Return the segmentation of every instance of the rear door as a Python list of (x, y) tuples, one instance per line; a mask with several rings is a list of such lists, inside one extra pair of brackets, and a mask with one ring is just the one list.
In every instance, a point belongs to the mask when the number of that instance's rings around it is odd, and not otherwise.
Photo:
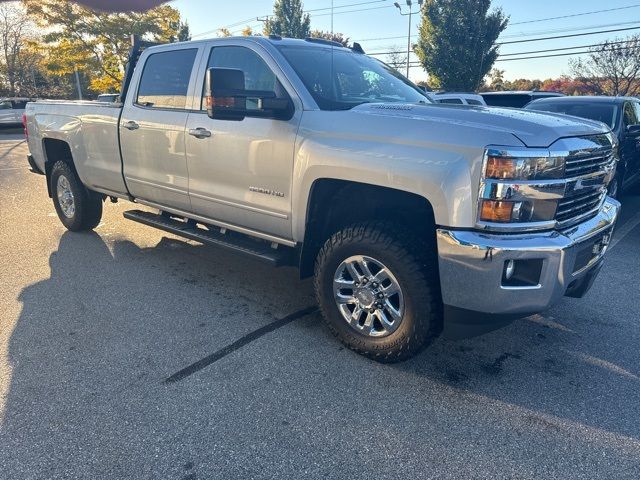
[[(301, 114), (301, 103), (273, 60), (259, 47), (248, 43), (243, 46), (235, 45), (215, 45), (204, 52), (202, 66), (198, 75), (197, 88), (200, 94), (188, 119), (186, 145), (189, 174), (189, 188), (193, 212), (219, 222), (287, 239), (291, 239), (291, 192), (294, 156), (294, 145)], [(289, 121), (248, 115), (240, 121), (213, 119), (208, 117), (203, 99), (205, 73), (208, 67), (238, 69), (244, 72), (246, 89), (274, 91), (279, 98), (290, 97), (296, 106), (295, 115)], [(252, 105), (252, 100), (247, 98), (247, 106)], [(207, 136), (194, 134), (204, 131)]]
[(132, 82), (138, 88), (127, 97), (120, 121), (120, 137), (124, 174), (129, 190), (133, 196), (155, 204), (189, 212), (191, 208), (188, 192), (188, 173), (185, 149), (185, 127), (189, 113), (190, 97), (193, 87), (194, 67), (199, 52), (197, 47), (184, 47), (150, 53), (144, 62), (142, 70)]

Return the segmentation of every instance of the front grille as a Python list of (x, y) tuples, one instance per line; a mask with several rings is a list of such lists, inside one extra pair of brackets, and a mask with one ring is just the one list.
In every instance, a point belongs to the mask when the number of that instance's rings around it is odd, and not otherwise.
[(602, 188), (590, 189), (585, 192), (581, 192), (570, 197), (566, 197), (559, 201), (556, 213), (556, 219), (559, 223), (563, 223), (573, 219), (578, 219), (599, 207), (606, 193), (606, 189)]
[(567, 159), (565, 166), (565, 177), (570, 178), (597, 172), (603, 167), (612, 161), (612, 154), (610, 149), (608, 149), (604, 152), (594, 155), (591, 152), (573, 157)]
[(564, 197), (558, 200), (555, 218), (558, 227), (565, 228), (586, 220), (596, 215), (606, 196), (606, 187), (605, 183), (610, 166), (615, 162), (616, 156), (610, 135), (597, 135), (593, 136), (568, 138), (560, 141), (561, 147), (566, 148), (569, 153), (565, 158), (564, 178), (566, 183)]

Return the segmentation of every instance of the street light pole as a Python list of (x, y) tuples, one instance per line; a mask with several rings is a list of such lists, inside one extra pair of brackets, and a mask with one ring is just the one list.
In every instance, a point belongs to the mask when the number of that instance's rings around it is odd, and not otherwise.
[[(406, 77), (409, 78), (410, 63), (411, 43), (411, 23), (413, 14), (412, 9), (413, 4), (412, 0), (406, 0), (406, 3), (409, 8), (409, 13), (403, 13), (400, 5), (397, 1), (393, 4), (399, 11), (400, 15), (408, 16), (408, 27), (407, 48), (406, 71)], [(418, 5), (420, 8), (424, 0), (417, 0)], [(420, 13), (419, 12), (414, 13)]]

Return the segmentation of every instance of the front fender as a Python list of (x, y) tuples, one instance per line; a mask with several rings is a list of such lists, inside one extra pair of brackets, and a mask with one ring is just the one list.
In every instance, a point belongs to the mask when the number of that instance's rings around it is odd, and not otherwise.
[(301, 136), (297, 146), (292, 197), (293, 207), (293, 235), (295, 241), (303, 241), (310, 197), (314, 182), (321, 179), (335, 179), (391, 188), (418, 195), (426, 199), (432, 207), (436, 224), (449, 226), (462, 225), (473, 225), (475, 218), (475, 199), (477, 195), (477, 187), (473, 188), (472, 173), (469, 164), (482, 165), (482, 151), (473, 148), (468, 151), (425, 149), (423, 145), (407, 145), (373, 142), (369, 139), (355, 140), (351, 138)]

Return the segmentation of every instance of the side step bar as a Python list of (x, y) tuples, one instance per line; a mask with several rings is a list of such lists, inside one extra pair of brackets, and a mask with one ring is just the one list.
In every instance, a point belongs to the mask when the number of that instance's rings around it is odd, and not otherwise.
[(160, 214), (139, 210), (124, 211), (124, 217), (128, 219), (180, 236), (205, 244), (215, 245), (235, 252), (244, 254), (268, 263), (274, 266), (291, 265), (293, 257), (292, 250), (288, 247), (273, 248), (267, 243), (261, 240), (255, 240), (240, 233), (232, 232), (222, 233), (219, 229), (211, 230), (201, 227), (195, 222), (191, 220), (180, 220), (168, 215)]

